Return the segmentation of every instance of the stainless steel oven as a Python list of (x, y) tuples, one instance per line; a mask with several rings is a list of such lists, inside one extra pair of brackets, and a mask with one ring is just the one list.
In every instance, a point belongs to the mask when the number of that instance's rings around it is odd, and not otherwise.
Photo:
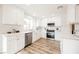
[(56, 36), (54, 36), (58, 33), (56, 32), (61, 30), (60, 29), (61, 26), (55, 26), (57, 25), (53, 22), (54, 23), (48, 23), (46, 28), (46, 32), (47, 38), (51, 38), (55, 39)]
[(47, 29), (46, 34), (47, 38), (51, 38), (55, 39), (55, 23), (48, 23), (47, 25)]
[(46, 38), (51, 38), (55, 39), (55, 30), (47, 30), (46, 36), (48, 37)]

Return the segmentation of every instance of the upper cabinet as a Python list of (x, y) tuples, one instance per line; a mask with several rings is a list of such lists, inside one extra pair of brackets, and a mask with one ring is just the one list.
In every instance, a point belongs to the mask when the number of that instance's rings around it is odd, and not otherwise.
[(79, 23), (79, 5), (76, 5), (76, 9), (75, 7), (76, 11), (76, 14), (75, 12), (76, 15), (75, 14), (76, 17), (76, 22)]
[(3, 5), (2, 8), (2, 23), (5, 24), (15, 24), (20, 25), (24, 24), (24, 12), (18, 8), (14, 7), (16, 6), (10, 5)]
[(75, 22), (75, 6), (77, 5), (73, 4), (69, 4), (68, 6), (67, 4), (67, 13), (64, 13), (68, 15), (66, 17), (67, 21), (66, 23), (68, 24), (71, 24)]

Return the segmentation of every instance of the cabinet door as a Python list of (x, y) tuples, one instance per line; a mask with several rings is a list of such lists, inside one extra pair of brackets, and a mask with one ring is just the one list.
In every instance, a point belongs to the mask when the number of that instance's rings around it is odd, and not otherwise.
[(76, 16), (75, 14), (76, 18), (76, 22), (79, 23), (79, 5), (76, 5)]
[(2, 37), (0, 37), (0, 55), (2, 52), (2, 45), (3, 47), (2, 42)]
[(4, 23), (2, 24), (23, 24), (24, 16), (24, 12), (23, 12), (18, 8), (14, 7), (16, 6), (10, 5), (3, 5), (2, 10), (3, 15), (2, 13), (3, 18), (2, 16), (3, 20), (2, 22)]
[(36, 34), (38, 35), (36, 35), (37, 39), (37, 40), (41, 38), (41, 31), (39, 32), (38, 30)]
[(36, 32), (34, 30), (33, 34), (33, 38), (32, 43), (36, 41), (37, 39), (38, 41), (37, 37), (38, 39), (37, 35), (38, 36)]
[(24, 12), (22, 10), (18, 9), (15, 11), (17, 11), (16, 18), (18, 26), (19, 25), (24, 24)]
[(7, 53), (11, 53), (9, 54), (13, 53), (16, 53), (17, 51), (17, 42), (16, 37), (7, 37)]
[(37, 41), (40, 37), (40, 33), (38, 31), (34, 31), (33, 34), (33, 38), (32, 42), (33, 42)]
[(25, 44), (25, 39), (24, 34), (21, 34), (17, 35), (17, 49), (18, 51), (24, 48)]
[(3, 24), (16, 24), (16, 10), (13, 6), (7, 5), (3, 5), (2, 10), (3, 16), (2, 14), (3, 18)]
[(61, 47), (62, 47), (62, 54), (79, 54), (79, 41), (77, 40), (67, 39), (63, 39)]

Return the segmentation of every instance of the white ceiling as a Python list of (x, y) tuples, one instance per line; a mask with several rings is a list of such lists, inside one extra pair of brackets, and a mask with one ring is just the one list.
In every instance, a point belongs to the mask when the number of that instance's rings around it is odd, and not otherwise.
[(56, 13), (58, 9), (56, 9), (60, 7), (61, 9), (63, 5), (53, 4), (33, 4), (29, 5), (23, 4), (16, 4), (16, 6), (24, 10), (26, 14), (33, 16), (40, 17), (45, 17), (50, 16), (54, 13)]

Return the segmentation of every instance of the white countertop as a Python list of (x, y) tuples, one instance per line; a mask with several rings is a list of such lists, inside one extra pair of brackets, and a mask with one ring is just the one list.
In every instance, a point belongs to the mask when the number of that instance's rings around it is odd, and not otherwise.
[(79, 35), (69, 34), (71, 35), (67, 34), (63, 36), (60, 38), (65, 39), (75, 40), (79, 40)]
[(14, 33), (9, 34), (5, 33), (1, 34), (0, 35), (9, 36), (21, 34), (26, 33), (33, 32), (31, 31), (22, 31), (24, 32)]
[(62, 41), (65, 40), (79, 40), (79, 35), (69, 34), (62, 34), (61, 36), (56, 38), (56, 40)]

